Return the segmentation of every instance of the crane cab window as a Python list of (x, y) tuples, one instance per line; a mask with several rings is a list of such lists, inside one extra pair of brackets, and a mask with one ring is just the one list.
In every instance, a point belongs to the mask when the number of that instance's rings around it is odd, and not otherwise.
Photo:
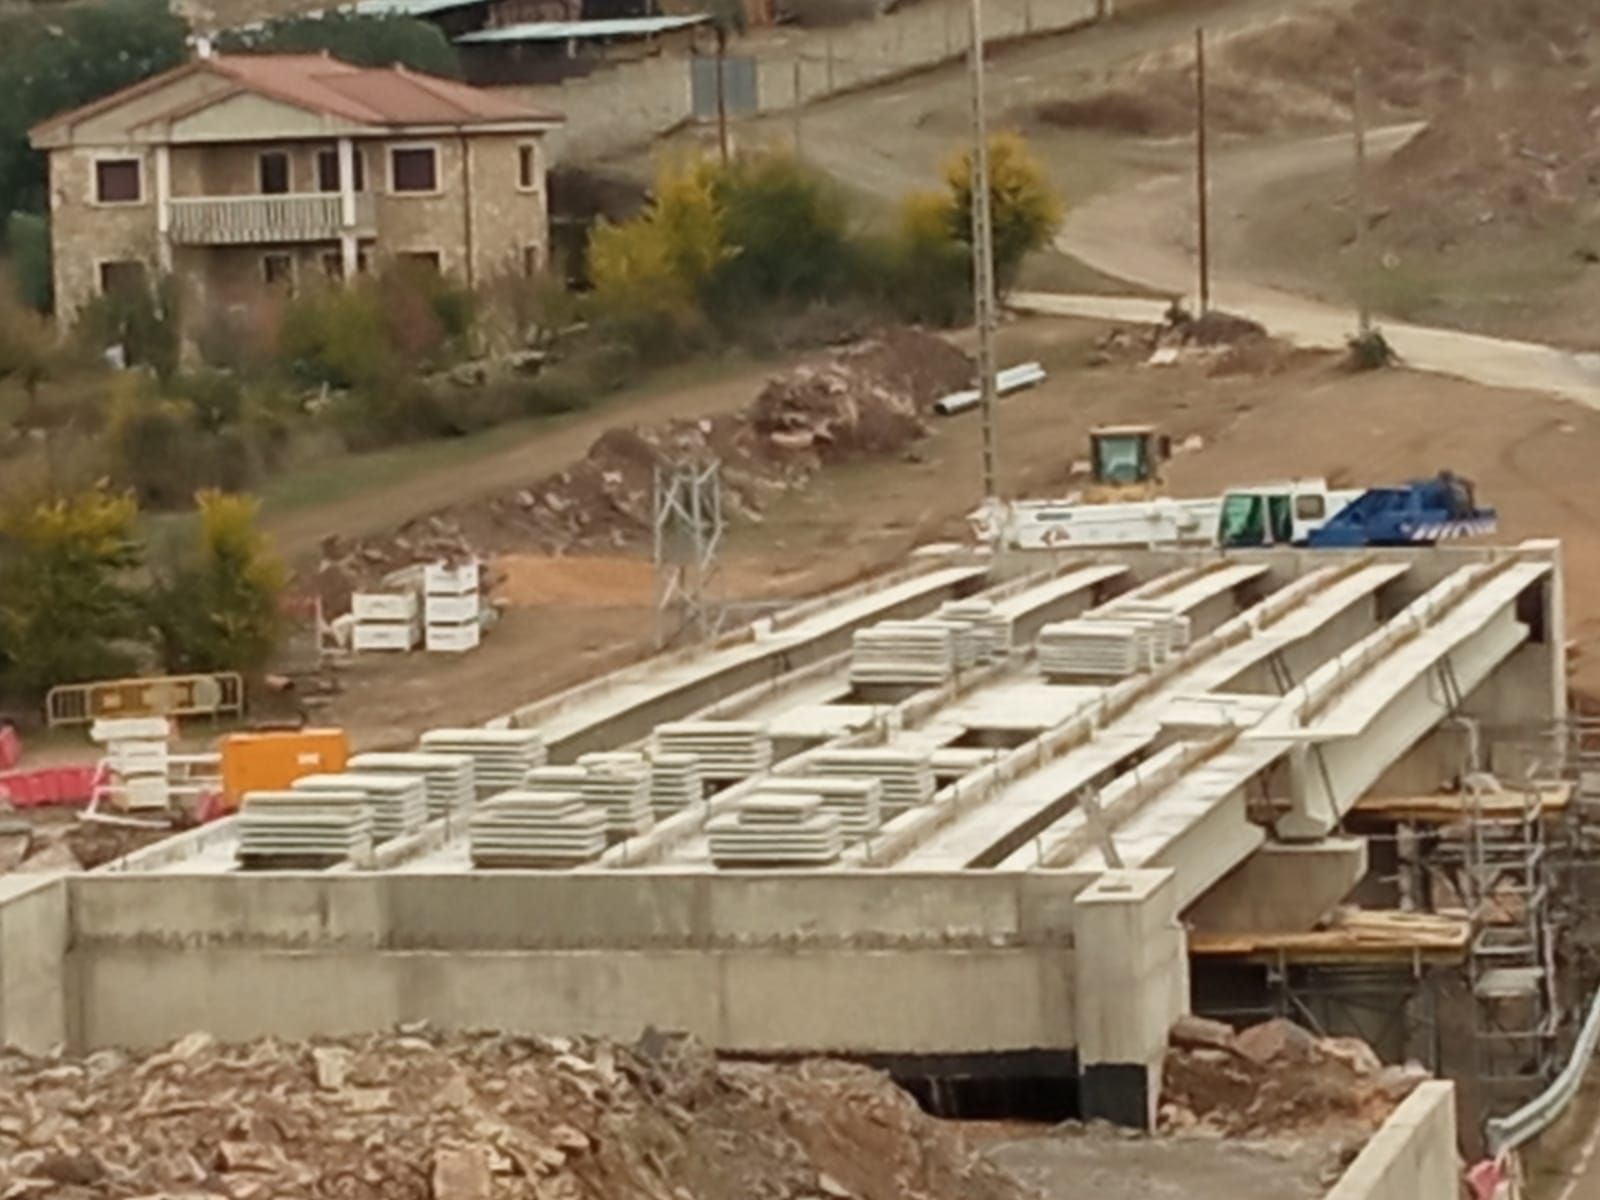
[(1246, 547), (1263, 545), (1266, 541), (1266, 506), (1263, 496), (1248, 494), (1236, 494), (1225, 497), (1221, 513), (1219, 542), (1224, 547)]
[(1109, 483), (1131, 483), (1138, 482), (1145, 478), (1147, 468), (1144, 459), (1144, 443), (1142, 437), (1130, 436), (1097, 436), (1094, 443), (1094, 474), (1096, 479)]
[(1323, 495), (1316, 493), (1303, 493), (1295, 497), (1295, 517), (1302, 521), (1312, 521), (1324, 519), (1326, 513), (1326, 500)]

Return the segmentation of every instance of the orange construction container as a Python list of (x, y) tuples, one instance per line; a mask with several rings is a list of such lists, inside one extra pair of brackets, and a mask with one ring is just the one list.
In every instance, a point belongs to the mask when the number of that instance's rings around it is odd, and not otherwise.
[(236, 733), (223, 736), (220, 745), (224, 805), (228, 812), (237, 809), (245, 792), (261, 790), (279, 790), (289, 787), (295, 780), (312, 774), (343, 771), (349, 757), (349, 739), (344, 729), (327, 729)]

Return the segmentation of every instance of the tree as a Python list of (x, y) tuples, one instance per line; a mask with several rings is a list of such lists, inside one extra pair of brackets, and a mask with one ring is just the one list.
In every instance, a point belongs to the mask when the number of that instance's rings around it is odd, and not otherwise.
[[(996, 292), (1002, 296), (1013, 285), (1026, 255), (1046, 246), (1060, 227), (1064, 216), (1064, 204), (1040, 162), (1019, 133), (1004, 131), (991, 135), (989, 144), (990, 204), (993, 233)], [(970, 249), (972, 241), (972, 155), (968, 150), (952, 158), (944, 171), (950, 202), (948, 218), (951, 235)]]
[(219, 42), (219, 48), (232, 52), (316, 53), (325, 51), (341, 60), (358, 65), (380, 67), (400, 65), (425, 73), (458, 79), (462, 72), (458, 53), (443, 32), (435, 25), (410, 17), (393, 14), (366, 14), (337, 11), (319, 15), (289, 16), (270, 21), (256, 28), (227, 33)]
[(636, 219), (618, 224), (599, 221), (591, 238), (589, 260), (594, 289), (589, 304), (597, 320), (645, 355), (667, 356), (698, 335), (705, 319), (700, 304), (705, 284), (730, 254), (724, 232), (724, 214), (715, 190), (715, 168), (702, 160), (661, 166), (650, 207)]
[(55, 5), (0, 18), (0, 120), (0, 219), (16, 210), (46, 212), (44, 159), (28, 145), (27, 132), (32, 126), (52, 115), (90, 102), (185, 61), (189, 26), (170, 10), (165, 0), (98, 0), (94, 3)]
[(747, 27), (747, 14), (744, 0), (708, 0), (707, 9), (716, 43), (716, 68), (715, 83), (720, 161), (724, 164), (729, 163), (730, 155), (725, 79), (726, 52), (730, 37), (744, 33)]
[(7, 684), (16, 693), (34, 697), (54, 686), (126, 674), (135, 661), (130, 648), (144, 633), (140, 604), (131, 582), (141, 557), (134, 535), (138, 509), (130, 496), (97, 489), (61, 499), (14, 506), (0, 513), (0, 654), (8, 661)]
[(740, 157), (716, 174), (712, 191), (721, 212), (726, 253), (710, 282), (706, 305), (718, 319), (738, 318), (755, 306), (812, 301), (840, 294), (857, 275), (858, 253), (852, 242), (848, 207), (844, 195), (829, 177), (801, 162), (785, 150), (768, 150)]
[(267, 666), (283, 634), (282, 598), (288, 579), (287, 568), (258, 526), (259, 501), (253, 497), (208, 490), (198, 493), (199, 531), (195, 543), (180, 553), (152, 593), (152, 618), (168, 670), (184, 672), (238, 671), (256, 675)]

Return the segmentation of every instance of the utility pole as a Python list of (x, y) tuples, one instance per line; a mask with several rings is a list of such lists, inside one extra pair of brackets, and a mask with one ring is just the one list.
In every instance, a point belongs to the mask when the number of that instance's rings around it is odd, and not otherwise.
[(1210, 309), (1210, 244), (1207, 113), (1205, 49), (1204, 31), (1202, 27), (1195, 30), (1197, 189), (1199, 300), (1200, 315), (1204, 315)]
[(797, 53), (792, 62), (792, 147), (794, 156), (798, 160), (803, 157), (802, 144), (803, 101), (802, 84), (802, 58)]
[(994, 346), (996, 296), (993, 263), (993, 240), (982, 31), (981, 0), (970, 0), (970, 38), (969, 55), (974, 143), (972, 160), (971, 199), (973, 228), (974, 300), (978, 349), (977, 357), (982, 435), (982, 460), (984, 495), (987, 501), (999, 500), (996, 440), (996, 391)]
[(1357, 264), (1355, 273), (1358, 310), (1358, 333), (1363, 336), (1369, 333), (1372, 325), (1369, 298), (1369, 266), (1366, 248), (1368, 213), (1364, 73), (1358, 65), (1354, 70), (1352, 102), (1354, 145), (1354, 193), (1355, 225), (1353, 246)]

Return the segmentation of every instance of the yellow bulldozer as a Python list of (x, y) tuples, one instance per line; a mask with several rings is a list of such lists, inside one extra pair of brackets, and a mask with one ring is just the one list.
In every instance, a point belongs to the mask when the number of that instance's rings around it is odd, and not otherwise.
[(1091, 485), (1083, 492), (1083, 501), (1094, 504), (1146, 500), (1160, 495), (1164, 487), (1162, 464), (1171, 457), (1171, 439), (1151, 425), (1118, 425), (1093, 428), (1089, 433)]

